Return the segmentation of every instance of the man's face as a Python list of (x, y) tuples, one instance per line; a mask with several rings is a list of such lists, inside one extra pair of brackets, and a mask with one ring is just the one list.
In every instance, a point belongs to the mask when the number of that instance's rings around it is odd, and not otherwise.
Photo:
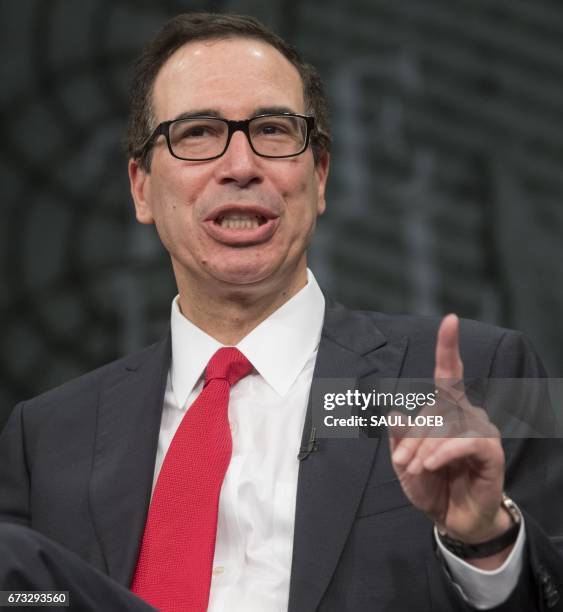
[[(328, 157), (315, 165), (310, 147), (301, 155), (290, 158), (272, 159), (260, 157), (253, 153), (243, 132), (237, 131), (233, 135), (227, 151), (218, 159), (198, 162), (178, 160), (169, 154), (164, 137), (160, 137), (155, 143), (150, 173), (146, 173), (132, 160), (129, 167), (132, 190), (138, 221), (145, 223), (155, 223), (161, 239), (171, 255), (178, 284), (206, 283), (207, 288), (267, 287), (290, 289), (305, 278), (305, 251), (313, 232), (316, 218), (325, 208), (324, 192), (328, 168)], [(184, 113), (215, 114), (222, 118), (240, 120), (277, 108), (304, 115), (303, 85), (298, 72), (276, 49), (260, 41), (244, 38), (191, 42), (177, 50), (163, 66), (156, 79), (153, 94), (153, 110), (157, 123), (175, 118)], [(239, 228), (242, 223), (231, 222), (236, 217), (253, 220), (253, 227)]]

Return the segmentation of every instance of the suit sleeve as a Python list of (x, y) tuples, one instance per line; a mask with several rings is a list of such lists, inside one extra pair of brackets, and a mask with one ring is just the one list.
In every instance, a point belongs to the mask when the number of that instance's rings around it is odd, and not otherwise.
[[(534, 381), (515, 383), (513, 387), (497, 386), (503, 395), (492, 399), (498, 411), (493, 418), (502, 433), (509, 430), (513, 433), (502, 438), (506, 459), (505, 491), (513, 498), (525, 515), (526, 545), (524, 564), (518, 584), (508, 599), (493, 610), (500, 612), (543, 612), (548, 610), (563, 611), (563, 559), (561, 548), (563, 541), (563, 439), (552, 433), (560, 430), (558, 416), (551, 405), (545, 371), (539, 358), (528, 340), (518, 332), (507, 331), (501, 337), (491, 362), (489, 378), (494, 390), (494, 379), (536, 379)], [(518, 431), (533, 433), (535, 437), (520, 435)], [(515, 423), (521, 427), (515, 430)]]
[[(548, 385), (536, 384), (523, 385), (519, 387), (521, 397), (513, 403), (529, 411), (525, 418), (540, 435), (532, 438), (513, 437), (503, 440), (507, 460), (505, 489), (524, 512), (528, 547), (528, 575), (531, 580), (529, 587), (535, 595), (536, 610), (563, 610), (563, 440), (560, 436), (560, 406), (551, 406)], [(490, 377), (540, 378), (547, 376), (542, 364), (529, 342), (521, 334), (512, 332), (505, 334), (499, 346)]]
[(30, 525), (29, 504), (30, 479), (25, 450), (25, 445), (23, 421), (24, 404), (20, 403), (13, 410), (0, 436), (0, 521), (16, 523), (26, 526)]

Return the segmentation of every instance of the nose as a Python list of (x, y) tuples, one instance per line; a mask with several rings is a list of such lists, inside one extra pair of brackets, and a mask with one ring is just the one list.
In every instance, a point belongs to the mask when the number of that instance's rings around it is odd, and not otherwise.
[(253, 184), (262, 182), (263, 178), (259, 157), (252, 151), (250, 144), (244, 132), (239, 129), (233, 133), (228, 147), (222, 157), (218, 159), (218, 181), (223, 184), (232, 183), (240, 187), (247, 187)]

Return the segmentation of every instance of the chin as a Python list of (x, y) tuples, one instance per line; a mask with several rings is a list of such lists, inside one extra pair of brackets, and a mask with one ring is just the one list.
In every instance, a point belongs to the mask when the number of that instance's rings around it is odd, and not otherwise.
[(230, 285), (244, 286), (249, 285), (254, 285), (263, 281), (273, 275), (275, 271), (271, 266), (264, 265), (265, 262), (249, 262), (236, 264), (232, 262), (225, 266), (221, 266), (212, 271), (212, 275), (215, 279)]
[(288, 270), (293, 269), (287, 265), (289, 262), (277, 259), (273, 260), (269, 258), (262, 256), (263, 257), (241, 258), (238, 261), (233, 257), (229, 259), (223, 259), (214, 266), (210, 260), (208, 271), (215, 280), (232, 286), (245, 287), (271, 285), (278, 283), (284, 284), (287, 280)]

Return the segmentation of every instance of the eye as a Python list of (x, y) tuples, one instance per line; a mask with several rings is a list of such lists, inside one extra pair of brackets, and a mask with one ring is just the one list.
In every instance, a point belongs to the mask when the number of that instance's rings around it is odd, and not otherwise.
[(208, 136), (212, 136), (217, 132), (211, 126), (204, 124), (194, 124), (190, 125), (183, 125), (178, 132), (178, 138), (202, 138)]
[(287, 133), (287, 126), (282, 125), (277, 123), (268, 123), (260, 126), (260, 131), (265, 135), (276, 135), (283, 134)]
[(182, 140), (202, 140), (216, 138), (222, 135), (224, 131), (224, 123), (212, 120), (185, 120), (173, 124), (173, 129), (171, 135), (174, 142), (178, 142)]
[(252, 125), (251, 129), (253, 138), (282, 138), (293, 137), (296, 130), (296, 123), (290, 119), (285, 117), (266, 117), (257, 119)]
[(192, 127), (187, 127), (183, 130), (182, 137), (187, 138), (197, 137), (201, 137), (206, 135), (207, 131), (206, 127), (202, 126), (194, 126)]

